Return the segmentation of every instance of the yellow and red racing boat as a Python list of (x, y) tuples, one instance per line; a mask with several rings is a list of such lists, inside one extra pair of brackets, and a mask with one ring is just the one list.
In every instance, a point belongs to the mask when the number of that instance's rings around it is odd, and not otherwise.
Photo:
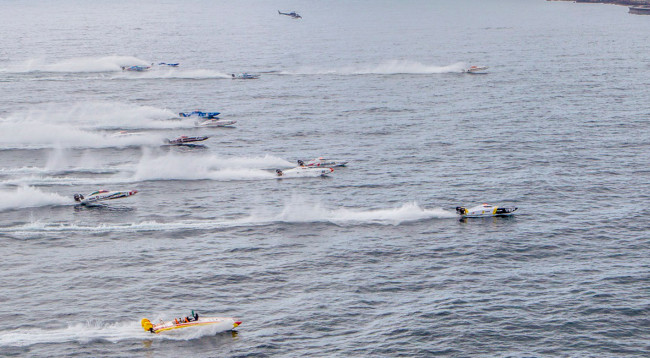
[(199, 327), (208, 331), (206, 334), (214, 334), (221, 332), (233, 330), (243, 323), (230, 317), (199, 317), (199, 314), (193, 311), (191, 316), (176, 318), (170, 321), (164, 321), (160, 320), (160, 323), (154, 324), (148, 319), (144, 317), (141, 321), (141, 324), (144, 330), (156, 334), (166, 332), (171, 332)]

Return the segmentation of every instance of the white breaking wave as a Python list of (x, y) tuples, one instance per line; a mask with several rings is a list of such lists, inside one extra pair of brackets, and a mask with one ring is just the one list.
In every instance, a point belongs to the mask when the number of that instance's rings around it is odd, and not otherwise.
[(13, 64), (6, 68), (0, 70), (0, 71), (14, 73), (39, 72), (62, 72), (69, 73), (92, 72), (99, 72), (122, 71), (121, 66), (144, 65), (150, 65), (150, 62), (131, 56), (105, 56), (103, 57), (77, 57), (54, 62), (49, 62), (44, 59), (30, 59), (19, 63)]
[(386, 75), (393, 74), (429, 74), (452, 73), (460, 73), (466, 68), (466, 64), (462, 62), (455, 63), (450, 65), (444, 66), (427, 65), (414, 61), (400, 60), (402, 61), (395, 60), (382, 63), (378, 65), (362, 66), (350, 66), (338, 68), (333, 68), (327, 69), (311, 67), (303, 67), (294, 71), (284, 71), (279, 73), (284, 74), (296, 74), (301, 75), (324, 74), (351, 75), (380, 74)]
[(73, 200), (55, 193), (46, 193), (36, 188), (25, 186), (21, 186), (11, 190), (4, 190), (0, 191), (0, 211), (14, 210), (34, 207), (38, 207), (60, 205), (73, 205)]
[(21, 328), (9, 331), (0, 331), (0, 347), (6, 346), (22, 347), (37, 344), (74, 342), (87, 343), (99, 340), (114, 342), (129, 340), (190, 340), (214, 333), (214, 327), (199, 327), (180, 330), (173, 335), (161, 334), (154, 335), (143, 330), (139, 321), (109, 323), (95, 322), (77, 323), (71, 324), (66, 327), (49, 329), (45, 328)]

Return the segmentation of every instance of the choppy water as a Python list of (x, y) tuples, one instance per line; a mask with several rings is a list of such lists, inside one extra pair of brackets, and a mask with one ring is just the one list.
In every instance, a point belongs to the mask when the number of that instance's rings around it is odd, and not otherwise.
[[(4, 42), (0, 52), (0, 315), (0, 349), (4, 355), (47, 356), (646, 356), (649, 350), (650, 273), (647, 210), (650, 174), (648, 17), (627, 15), (627, 8), (541, 1), (265, 2), (66, 1), (0, 2)], [(140, 329), (140, 318), (168, 318), (186, 314), (193, 308), (205, 315), (233, 316), (244, 322), (238, 332), (206, 336), (194, 331), (179, 337), (153, 336)], [(337, 168), (330, 178), (275, 179), (272, 171), (319, 155), (351, 161), (347, 168)], [(514, 218), (458, 221), (452, 208), (483, 202), (519, 206)], [(169, 121), (177, 112), (198, 108), (223, 112), (221, 118), (239, 121), (234, 129), (196, 129), (191, 121)], [(139, 189), (139, 195), (99, 207), (74, 207), (71, 195), (99, 189)], [(201, 148), (164, 148), (158, 144), (182, 134), (212, 136)], [(181, 62), (179, 69), (160, 68), (144, 73), (124, 73), (120, 65)], [(487, 75), (464, 75), (459, 70), (472, 64), (491, 66)], [(247, 71), (262, 74), (256, 81), (231, 81), (228, 74)], [(278, 16), (277, 10), (298, 10), (303, 20)], [(140, 134), (114, 138), (120, 129)]]

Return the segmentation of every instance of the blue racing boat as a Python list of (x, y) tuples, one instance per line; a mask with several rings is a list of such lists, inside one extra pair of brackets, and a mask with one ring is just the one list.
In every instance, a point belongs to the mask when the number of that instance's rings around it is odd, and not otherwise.
[(127, 71), (131, 71), (140, 72), (147, 71), (152, 68), (150, 67), (152, 66), (135, 65), (133, 66), (121, 66), (122, 70)]
[(257, 74), (243, 73), (239, 73), (241, 74), (231, 74), (232, 79), (257, 79), (261, 76)]
[(179, 115), (181, 117), (196, 117), (208, 119), (212, 119), (217, 118), (217, 116), (221, 113), (219, 112), (204, 112), (197, 110), (190, 112), (180, 112)]

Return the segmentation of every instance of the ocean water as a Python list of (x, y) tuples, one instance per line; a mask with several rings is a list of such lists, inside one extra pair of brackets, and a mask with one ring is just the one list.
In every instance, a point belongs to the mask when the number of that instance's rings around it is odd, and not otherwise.
[[(650, 196), (650, 66), (649, 17), (628, 15), (625, 7), (530, 0), (482, 1), (182, 1), (37, 1), (0, 1), (3, 44), (0, 48), (0, 274), (0, 354), (9, 356), (196, 357), (396, 356), (583, 357), (646, 356), (650, 350), (650, 224), (646, 209)], [(155, 320), (187, 315), (193, 309), (206, 316), (235, 317), (244, 322), (236, 331), (210, 335), (189, 331), (180, 336), (153, 335), (140, 328), (141, 317)], [(276, 179), (273, 172), (319, 156), (350, 161), (326, 178)], [(459, 221), (453, 207), (486, 202), (520, 207), (515, 217)], [(94, 207), (75, 206), (71, 195), (102, 189), (139, 191), (137, 196)], [(199, 109), (222, 112), (221, 118), (238, 121), (235, 128), (196, 128), (192, 120), (171, 120), (178, 112)], [(163, 147), (163, 140), (181, 135), (209, 135), (202, 147)], [(179, 61), (179, 68), (156, 67), (144, 73), (122, 72), (120, 66)], [(490, 66), (487, 75), (461, 74), (470, 64)], [(230, 73), (259, 73), (259, 80), (230, 80)], [(277, 10), (300, 12), (302, 21), (278, 15)], [(137, 134), (115, 137), (122, 130)]]

